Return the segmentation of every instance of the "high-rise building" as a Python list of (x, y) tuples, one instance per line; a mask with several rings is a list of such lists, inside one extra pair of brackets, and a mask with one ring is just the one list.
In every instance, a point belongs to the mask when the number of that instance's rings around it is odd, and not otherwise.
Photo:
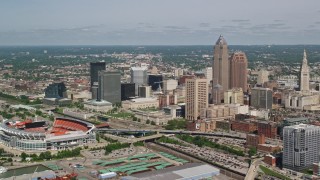
[(167, 79), (169, 80), (164, 80), (163, 83), (163, 91), (172, 91), (176, 89), (178, 85), (178, 81), (173, 79)]
[(139, 85), (138, 90), (139, 97), (145, 98), (149, 98), (151, 95), (151, 86), (140, 86)]
[(147, 69), (146, 67), (131, 67), (131, 83), (135, 83), (135, 92), (137, 96), (138, 94), (138, 87), (143, 85), (147, 85), (148, 84)]
[(121, 102), (121, 76), (120, 72), (116, 71), (100, 71), (99, 74), (98, 82), (99, 84), (98, 95), (98, 99), (101, 99), (107, 101), (111, 103), (117, 103)]
[(90, 87), (94, 86), (93, 85), (98, 83), (98, 72), (101, 71), (106, 70), (106, 63), (104, 62), (91, 62), (90, 65), (90, 75), (91, 83), (90, 81), (91, 86)]
[(186, 82), (186, 119), (191, 121), (193, 120), (197, 120), (200, 115), (200, 109), (207, 108), (208, 106), (208, 86), (207, 79), (187, 79)]
[(207, 67), (202, 71), (204, 71), (205, 77), (208, 81), (208, 83), (209, 85), (211, 80), (212, 82), (213, 73), (212, 75), (213, 72), (212, 67)]
[(221, 104), (221, 100), (224, 98), (222, 98), (223, 94), (223, 87), (219, 84), (217, 84), (213, 86), (212, 91), (212, 103), (217, 105), (220, 104)]
[(45, 98), (59, 98), (57, 99), (63, 98), (67, 98), (67, 92), (65, 84), (62, 82), (60, 83), (54, 83), (49, 85), (45, 90)]
[(224, 92), (224, 103), (227, 104), (239, 104), (243, 105), (244, 103), (244, 95), (242, 89), (243, 88), (234, 88), (229, 90), (228, 90)]
[(163, 78), (164, 77), (160, 74), (151, 74), (149, 75), (148, 76), (148, 85), (151, 86), (152, 90), (155, 91), (159, 89), (160, 87), (162, 90), (163, 86), (163, 82), (162, 84)]
[(308, 94), (309, 92), (309, 87), (310, 89), (309, 85), (310, 75), (308, 63), (307, 58), (306, 51), (304, 50), (303, 60), (301, 66), (299, 80), (300, 92), (301, 90), (302, 94)]
[[(225, 91), (229, 89), (230, 71), (230, 67), (228, 51), (228, 46), (226, 40), (220, 34), (220, 36), (216, 43), (214, 47), (213, 67), (213, 79), (212, 77), (213, 83), (213, 88), (216, 84), (220, 84), (222, 87), (222, 91)], [(221, 96), (222, 99), (225, 97)]]
[(129, 100), (130, 99), (134, 97), (135, 97), (135, 84), (133, 83), (122, 83), (121, 86), (121, 101)]
[(246, 56), (244, 52), (239, 51), (232, 53), (230, 64), (230, 87), (228, 88), (242, 88), (243, 92), (247, 92), (247, 73), (248, 61)]
[(259, 70), (257, 80), (257, 84), (262, 85), (266, 82), (270, 81), (269, 80), (269, 76), (268, 78), (269, 75), (269, 72), (266, 70)]
[(268, 88), (264, 88), (256, 87), (251, 90), (251, 99), (250, 97), (251, 106), (252, 106), (258, 109), (272, 109), (273, 98), (272, 97), (272, 91)]
[(288, 126), (283, 128), (283, 167), (297, 171), (300, 171), (309, 168), (311, 168), (313, 163), (319, 163), (319, 159), (320, 143), (319, 139), (320, 133), (320, 127), (316, 126), (303, 124)]

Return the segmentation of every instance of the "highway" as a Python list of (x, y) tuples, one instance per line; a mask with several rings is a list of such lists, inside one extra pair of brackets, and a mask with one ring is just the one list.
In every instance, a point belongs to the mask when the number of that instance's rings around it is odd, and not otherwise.
[(145, 133), (154, 132), (162, 134), (185, 134), (194, 135), (213, 136), (226, 137), (238, 139), (246, 139), (245, 136), (235, 135), (233, 135), (226, 133), (221, 132), (209, 133), (202, 132), (177, 130), (165, 130), (147, 129), (118, 129), (102, 128), (98, 128), (100, 129), (95, 129), (95, 131), (102, 132), (107, 132), (120, 133), (124, 132), (137, 133)]
[(246, 175), (245, 180), (253, 180), (256, 176), (257, 172), (257, 168), (258, 169), (260, 164), (263, 159), (264, 158), (258, 158), (260, 159), (256, 159), (252, 162), (250, 167)]

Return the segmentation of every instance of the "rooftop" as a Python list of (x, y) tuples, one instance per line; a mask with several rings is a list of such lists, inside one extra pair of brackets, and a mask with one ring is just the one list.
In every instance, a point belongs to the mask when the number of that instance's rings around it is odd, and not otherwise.
[(220, 174), (220, 170), (212, 166), (207, 164), (197, 163), (188, 163), (184, 165), (167, 168), (155, 171), (152, 171), (143, 173), (135, 174), (131, 176), (127, 176), (122, 178), (124, 180), (138, 180), (136, 179), (143, 180), (156, 180), (187, 179), (191, 179), (194, 177), (202, 178), (203, 179), (206, 177), (212, 177), (212, 176)]
[(153, 101), (157, 101), (157, 99), (155, 98), (136, 98), (134, 99), (129, 100), (127, 101), (134, 102), (144, 102)]
[(103, 100), (98, 101), (93, 99), (94, 100), (89, 100), (84, 103), (85, 104), (93, 105), (98, 106), (102, 106), (111, 105), (113, 104), (107, 101)]
[(138, 70), (136, 71), (141, 70), (147, 70), (147, 68), (145, 67), (131, 67), (131, 70), (135, 71)]

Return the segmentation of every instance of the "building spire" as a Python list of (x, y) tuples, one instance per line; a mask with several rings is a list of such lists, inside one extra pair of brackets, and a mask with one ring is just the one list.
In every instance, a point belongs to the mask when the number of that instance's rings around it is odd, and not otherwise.
[(306, 50), (304, 49), (303, 62), (303, 63), (307, 63), (307, 59)]

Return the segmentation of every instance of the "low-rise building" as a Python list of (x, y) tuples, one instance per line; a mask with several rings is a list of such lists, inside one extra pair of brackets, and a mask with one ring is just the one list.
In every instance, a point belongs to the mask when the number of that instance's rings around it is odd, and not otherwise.
[(214, 131), (216, 128), (216, 121), (197, 120), (196, 121), (188, 122), (187, 127), (188, 130), (192, 131), (209, 132)]
[(146, 123), (147, 120), (151, 121), (149, 122), (153, 122), (157, 125), (166, 125), (168, 121), (173, 119), (174, 118), (170, 115), (164, 113), (166, 112), (162, 111), (148, 111), (136, 110), (131, 111), (134, 113), (135, 117), (141, 120), (141, 122)]
[(320, 162), (318, 163), (313, 163), (312, 170), (313, 168), (313, 175), (318, 176), (320, 176)]
[(281, 147), (277, 145), (265, 144), (259, 144), (257, 150), (260, 151), (267, 153), (280, 152), (282, 148)]
[(273, 139), (277, 138), (277, 124), (273, 122), (263, 121), (258, 121), (257, 125), (258, 127), (258, 133), (259, 135), (263, 135), (268, 138), (273, 138)]
[(176, 105), (171, 105), (163, 108), (164, 112), (168, 115), (171, 115), (173, 119), (174, 118), (178, 118), (183, 117), (182, 110), (182, 108), (180, 106)]
[(269, 154), (264, 156), (264, 160), (263, 161), (267, 164), (274, 167), (276, 166), (276, 158), (273, 156)]
[(250, 120), (238, 121), (232, 121), (231, 124), (231, 129), (234, 131), (244, 132), (249, 133), (253, 132), (257, 130), (257, 126), (256, 121), (252, 120), (248, 119)]
[(320, 101), (320, 98), (318, 93), (316, 94), (305, 95), (300, 93), (294, 92), (296, 93), (288, 93), (284, 94), (285, 108), (294, 109), (305, 110), (306, 106), (308, 106), (308, 109), (311, 109), (312, 105), (313, 106), (317, 107), (315, 106), (319, 105)]
[(228, 130), (226, 131), (230, 130), (231, 126), (231, 125), (230, 121), (222, 120), (218, 120), (214, 122), (216, 122), (216, 127), (217, 129)]
[(138, 109), (153, 108), (159, 108), (159, 101), (155, 98), (135, 98), (130, 100), (122, 101), (122, 107), (125, 109)]
[(265, 137), (264, 135), (248, 134), (247, 133), (246, 142), (247, 147), (258, 147), (259, 144), (265, 144)]
[(92, 99), (94, 100), (91, 100), (84, 102), (84, 108), (92, 111), (103, 112), (107, 112), (112, 109), (112, 103), (109, 102), (104, 100), (99, 101)]

